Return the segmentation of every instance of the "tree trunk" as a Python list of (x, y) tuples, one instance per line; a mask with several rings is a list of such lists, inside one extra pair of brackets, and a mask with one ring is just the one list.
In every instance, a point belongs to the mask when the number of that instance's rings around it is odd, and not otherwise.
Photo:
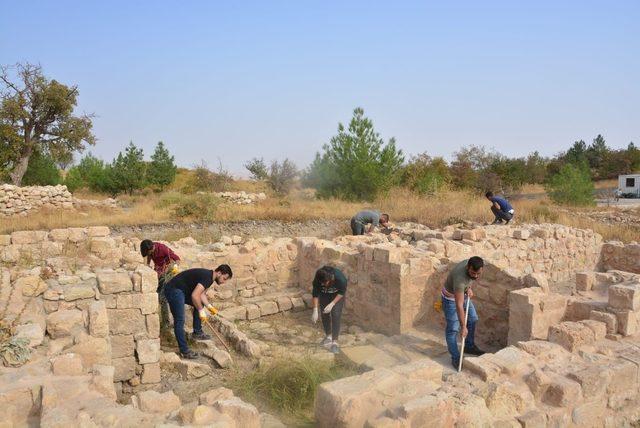
[(10, 174), (10, 179), (11, 177), (12, 183), (16, 186), (20, 186), (24, 175), (27, 169), (29, 161), (31, 154), (31, 149), (28, 152), (22, 155), (20, 159), (15, 166)]

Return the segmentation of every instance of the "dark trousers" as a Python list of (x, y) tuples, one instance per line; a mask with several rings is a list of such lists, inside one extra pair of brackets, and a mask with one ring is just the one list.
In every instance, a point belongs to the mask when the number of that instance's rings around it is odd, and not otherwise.
[(166, 298), (164, 294), (164, 285), (165, 281), (163, 276), (160, 276), (158, 280), (158, 289), (157, 287), (159, 305), (160, 313), (160, 327), (162, 330), (166, 329), (169, 325), (169, 306)]
[(345, 300), (344, 296), (335, 304), (330, 313), (326, 314), (324, 312), (324, 308), (333, 301), (336, 296), (335, 294), (320, 294), (319, 299), (319, 304), (323, 327), (326, 335), (327, 336), (331, 335), (333, 340), (337, 342), (340, 332), (341, 315)]
[(500, 220), (504, 220), (509, 221), (513, 218), (513, 214), (503, 211), (499, 209), (494, 206), (491, 206), (491, 210), (495, 217), (495, 221)]
[[(185, 305), (186, 299), (183, 290), (172, 286), (170, 282), (164, 286), (164, 294), (169, 305), (170, 310), (173, 317), (174, 325), (174, 333), (181, 353), (188, 353), (189, 349), (184, 329), (185, 317)], [(197, 311), (193, 310), (193, 332), (198, 333), (202, 332), (202, 326)]]
[(350, 223), (353, 236), (354, 235), (364, 235), (365, 227), (363, 224), (356, 221), (355, 218), (352, 218)]

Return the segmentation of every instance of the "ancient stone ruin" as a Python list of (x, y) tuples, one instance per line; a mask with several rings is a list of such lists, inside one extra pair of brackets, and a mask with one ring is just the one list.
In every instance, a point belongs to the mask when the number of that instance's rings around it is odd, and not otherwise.
[(260, 201), (267, 199), (266, 194), (262, 192), (258, 193), (250, 193), (243, 191), (237, 192), (220, 192), (214, 193), (214, 195), (226, 201), (234, 204), (243, 205), (248, 205)]
[(41, 209), (81, 209), (89, 207), (96, 207), (117, 208), (117, 200), (110, 198), (103, 200), (87, 200), (76, 198), (68, 191), (67, 187), (63, 185), (49, 186), (30, 186), (20, 187), (7, 184), (0, 184), (0, 217), (7, 217), (19, 215), (26, 216), (29, 212)]
[[(209, 293), (224, 317), (215, 326), (240, 356), (258, 361), (267, 351), (267, 344), (251, 338), (235, 322), (250, 322), (279, 313), (308, 310), (311, 304), (310, 286), (315, 270), (326, 263), (341, 268), (350, 280), (345, 310), (354, 326), (342, 346), (342, 357), (359, 366), (364, 373), (320, 385), (316, 401), (316, 423), (328, 427), (392, 427), (429, 426), (620, 426), (640, 420), (639, 390), (640, 344), (640, 245), (604, 242), (595, 232), (548, 224), (435, 230), (409, 223), (391, 231), (360, 237), (251, 239), (235, 236), (205, 246), (188, 237), (169, 244), (182, 257), (181, 268), (232, 264), (234, 279)], [(6, 361), (0, 372), (0, 414), (14, 425), (83, 426), (157, 425), (282, 426), (224, 388), (216, 388), (185, 403), (172, 391), (158, 390), (165, 369), (170, 368), (186, 380), (211, 376), (211, 367), (161, 350), (155, 272), (142, 264), (137, 239), (113, 235), (106, 226), (21, 232), (0, 236), (0, 307), (3, 323), (14, 327), (16, 337), (25, 340), (32, 351), (28, 362)], [(443, 341), (444, 320), (435, 303), (450, 267), (473, 254), (486, 258), (485, 272), (474, 288), (474, 300), (479, 314), (478, 341), (492, 353), (464, 359), (464, 370), (457, 374), (449, 366)], [(217, 367), (230, 367), (233, 357), (211, 340), (205, 353)]]

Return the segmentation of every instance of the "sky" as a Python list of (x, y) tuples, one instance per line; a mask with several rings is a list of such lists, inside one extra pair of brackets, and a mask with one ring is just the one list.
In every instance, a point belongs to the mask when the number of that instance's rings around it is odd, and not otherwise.
[(4, 1), (0, 18), (0, 64), (39, 63), (48, 77), (79, 87), (78, 113), (95, 113), (94, 132), (99, 142), (89, 151), (108, 161), (132, 141), (150, 155), (156, 143), (162, 139), (180, 166), (190, 167), (203, 160), (215, 170), (219, 164), (236, 175), (247, 175), (242, 164), (256, 156), (269, 161), (290, 158), (302, 169), (337, 131), (338, 122), (348, 123), (354, 107), (362, 107), (383, 139), (394, 137), (407, 156), (424, 152), (448, 158), (464, 145), (483, 145), (510, 156), (522, 156), (534, 150), (549, 156), (566, 149), (576, 140), (590, 141), (600, 132), (612, 148), (625, 148), (630, 141), (640, 144), (640, 1), (463, 1), (441, 2), (413, 1), (201, 1)]

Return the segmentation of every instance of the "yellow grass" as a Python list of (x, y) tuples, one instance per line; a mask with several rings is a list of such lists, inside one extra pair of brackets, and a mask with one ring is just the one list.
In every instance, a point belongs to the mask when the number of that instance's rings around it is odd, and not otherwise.
[[(251, 220), (300, 221), (316, 219), (328, 219), (346, 223), (354, 213), (365, 208), (374, 208), (390, 214), (392, 222), (410, 221), (425, 224), (433, 228), (458, 223), (464, 220), (485, 223), (493, 219), (488, 202), (482, 195), (459, 191), (445, 192), (436, 196), (421, 196), (402, 188), (392, 190), (385, 196), (372, 203), (355, 203), (332, 199), (328, 200), (316, 200), (308, 190), (294, 192), (287, 198), (271, 197), (264, 201), (251, 205), (240, 205), (221, 204), (217, 210), (215, 220), (221, 222)], [(144, 195), (118, 197), (122, 210), (91, 209), (83, 213), (73, 213), (62, 211), (40, 211), (25, 217), (3, 219), (0, 223), (0, 233), (9, 233), (16, 230), (43, 230), (64, 227), (80, 227), (94, 225), (108, 225), (115, 226), (175, 222), (179, 221), (173, 215), (172, 209), (159, 203), (163, 195), (147, 191)], [(640, 228), (636, 226), (611, 225), (570, 214), (578, 209), (560, 209), (541, 195), (533, 199), (520, 199), (513, 202), (516, 212), (516, 223), (557, 223), (580, 228), (589, 228), (601, 234), (607, 240), (640, 241)], [(596, 208), (579, 209), (587, 212)]]

